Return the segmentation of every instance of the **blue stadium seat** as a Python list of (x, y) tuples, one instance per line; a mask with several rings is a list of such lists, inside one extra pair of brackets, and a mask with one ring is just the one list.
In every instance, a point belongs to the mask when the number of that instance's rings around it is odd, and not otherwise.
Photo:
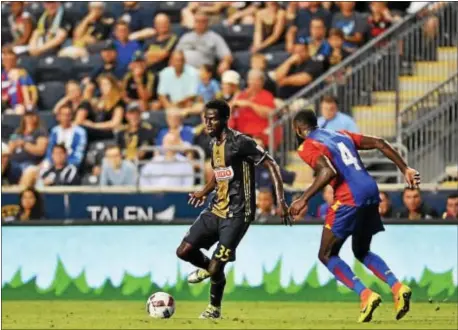
[(73, 60), (69, 58), (61, 58), (53, 56), (47, 56), (40, 59), (38, 62), (36, 73), (36, 77), (37, 81), (41, 82), (50, 81), (66, 81), (70, 79), (73, 71)]
[(28, 2), (26, 6), (26, 10), (32, 15), (36, 23), (44, 11), (44, 9), (42, 3), (43, 2), (39, 2), (33, 1), (32, 2)]
[(79, 21), (84, 18), (88, 12), (88, 2), (84, 1), (67, 1), (63, 3), (63, 4), (65, 12), (68, 13), (71, 18), (75, 23)]
[(74, 69), (73, 76), (76, 79), (80, 80), (86, 77), (97, 67), (98, 67), (103, 64), (103, 61), (100, 55), (101, 54), (93, 54), (86, 58), (80, 58), (82, 59), (75, 60), (73, 68)]
[(1, 118), (1, 129), (2, 127), (1, 137), (3, 141), (8, 141), (10, 137), (11, 134), (19, 127), (21, 119), (21, 116), (17, 115), (7, 114), (3, 114)]
[(18, 66), (24, 68), (29, 74), (33, 79), (35, 83), (36, 82), (35, 80), (37, 68), (38, 63), (40, 58), (38, 57), (33, 57), (25, 55), (22, 55), (18, 57), (18, 61), (17, 62)]
[(101, 40), (103, 41), (99, 41), (91, 45), (87, 46), (87, 51), (91, 54), (99, 54), (103, 49), (106, 45), (107, 44), (107, 40)]
[(2, 23), (1, 21), (2, 28), (9, 25), (8, 22), (8, 17), (10, 14), (10, 8), (8, 4), (9, 3), (3, 2), (1, 4), (1, 15)]
[(42, 126), (49, 131), (50, 130), (55, 126), (58, 124), (55, 117), (54, 113), (51, 111), (40, 111), (39, 115), (42, 123)]
[[(13, 42), (13, 38), (9, 28), (8, 26), (2, 26), (1, 29), (1, 44), (2, 46), (9, 43)], [(3, 24), (3, 19), (2, 22)]]
[(123, 11), (123, 6), (122, 2), (118, 1), (113, 1), (115, 2), (110, 1), (106, 1), (108, 2), (105, 2), (106, 6), (106, 12), (113, 16), (116, 19), (120, 17), (122, 15)]
[(161, 1), (159, 4), (157, 11), (159, 13), (163, 13), (167, 14), (170, 18), (172, 23), (180, 23), (181, 19), (181, 10), (187, 6), (187, 2), (181, 1)]
[(238, 72), (242, 77), (246, 77), (245, 76), (248, 71), (250, 67), (251, 52), (247, 51), (238, 51), (234, 53), (233, 54), (234, 59), (233, 66), (234, 70)]
[(265, 52), (264, 54), (266, 58), (267, 62), (267, 65), (269, 70), (274, 69), (283, 63), (290, 55), (288, 52), (284, 51), (276, 51), (272, 52)]
[(172, 31), (177, 34), (178, 37), (181, 37), (184, 33), (189, 32), (189, 29), (185, 28), (187, 27), (180, 26), (182, 25), (178, 23), (174, 23), (172, 24), (171, 25), (171, 31)]
[(89, 143), (87, 150), (85, 161), (86, 166), (91, 167), (95, 165), (100, 165), (104, 156), (104, 153), (106, 146), (117, 143), (113, 140), (101, 140), (95, 142)]
[(38, 102), (38, 108), (42, 110), (52, 110), (55, 105), (65, 94), (65, 84), (60, 81), (49, 81), (51, 82), (46, 82), (38, 84), (39, 99)]
[[(150, 112), (146, 112), (142, 113), (142, 119), (150, 123), (159, 129), (166, 128), (167, 128), (166, 117), (165, 111), (148, 111)], [(184, 125), (193, 126), (195, 126), (201, 123), (201, 119), (199, 115), (194, 115), (196, 116), (190, 116), (188, 117), (183, 121)]]
[(212, 25), (211, 29), (222, 36), (226, 41), (232, 51), (241, 51), (249, 49), (252, 43), (253, 39), (254, 27), (251, 25), (241, 25), (225, 26), (221, 24), (216, 25)]

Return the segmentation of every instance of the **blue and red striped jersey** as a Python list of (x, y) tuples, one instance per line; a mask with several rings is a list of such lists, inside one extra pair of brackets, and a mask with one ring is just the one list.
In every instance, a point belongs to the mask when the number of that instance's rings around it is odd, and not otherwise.
[(327, 156), (337, 171), (337, 177), (332, 180), (330, 184), (334, 190), (334, 201), (344, 205), (360, 206), (379, 203), (379, 193), (377, 185), (375, 181), (366, 170), (357, 151), (359, 147), (362, 135), (345, 131), (341, 131), (337, 132), (324, 129), (317, 129), (312, 132), (298, 149), (299, 156), (309, 165), (314, 169), (317, 160), (319, 156), (323, 155)]

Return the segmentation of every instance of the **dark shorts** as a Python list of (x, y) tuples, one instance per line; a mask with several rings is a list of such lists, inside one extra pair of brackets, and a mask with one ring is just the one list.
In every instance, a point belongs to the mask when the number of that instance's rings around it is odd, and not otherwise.
[(329, 208), (325, 220), (325, 227), (331, 230), (336, 237), (344, 239), (351, 235), (358, 236), (372, 236), (381, 231), (384, 231), (384, 227), (378, 209), (378, 204), (364, 206), (334, 205)]
[(205, 209), (193, 224), (184, 238), (184, 241), (199, 249), (203, 248), (207, 250), (217, 242), (218, 244), (214, 253), (213, 254), (213, 258), (219, 259), (224, 262), (235, 261), (235, 253), (238, 245), (245, 234), (249, 226), (249, 222), (246, 222), (244, 217), (221, 218), (210, 211), (211, 210)]

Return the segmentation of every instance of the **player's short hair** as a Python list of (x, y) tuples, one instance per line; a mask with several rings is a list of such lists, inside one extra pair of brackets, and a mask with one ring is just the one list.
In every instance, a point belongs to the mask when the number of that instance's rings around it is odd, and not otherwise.
[(310, 109), (306, 109), (299, 111), (294, 117), (294, 122), (304, 124), (311, 128), (315, 128), (318, 126), (317, 121), (317, 117), (314, 111)]
[(458, 198), (458, 192), (457, 194), (456, 192), (451, 194), (446, 198), (449, 199), (453, 199)]
[(221, 119), (229, 119), (230, 115), (230, 108), (229, 104), (225, 101), (223, 100), (211, 100), (205, 104), (205, 109), (213, 109), (217, 110), (218, 114)]
[(61, 149), (63, 151), (67, 154), (67, 150), (64, 144), (62, 143), (58, 144), (57, 144), (53, 146), (52, 150), (54, 151), (56, 149)]

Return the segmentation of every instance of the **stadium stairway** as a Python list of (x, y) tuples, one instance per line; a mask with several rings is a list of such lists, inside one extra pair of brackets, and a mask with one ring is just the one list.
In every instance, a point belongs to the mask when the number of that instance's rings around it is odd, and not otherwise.
[[(458, 54), (457, 47), (439, 47), (437, 50), (437, 61), (415, 61), (411, 75), (400, 75), (398, 80), (400, 93), (400, 111), (406, 108), (408, 104), (422, 96), (429, 90), (435, 86), (443, 82), (454, 73), (457, 72)], [(371, 100), (371, 105), (357, 105), (352, 107), (352, 114), (361, 130), (362, 133), (389, 137), (396, 136), (396, 91), (377, 91), (372, 93)], [(450, 93), (457, 93), (451, 90)]]

